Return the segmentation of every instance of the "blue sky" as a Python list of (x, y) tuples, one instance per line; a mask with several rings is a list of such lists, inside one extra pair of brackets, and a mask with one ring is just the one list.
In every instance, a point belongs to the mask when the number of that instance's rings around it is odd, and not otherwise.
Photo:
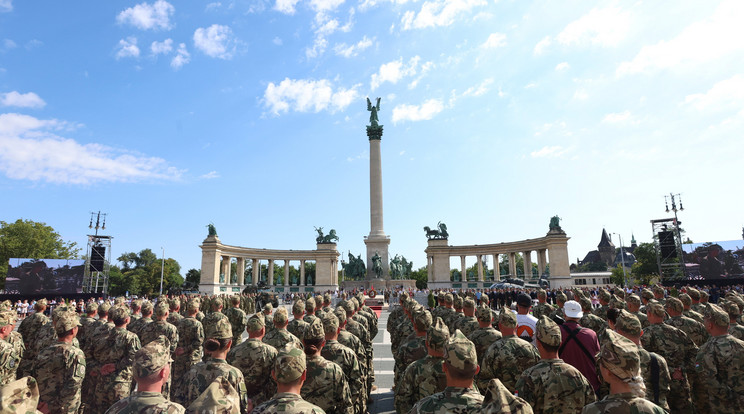
[(201, 266), (199, 248), (211, 221), (225, 244), (283, 249), (314, 249), (314, 226), (337, 229), (340, 251), (362, 254), (369, 229), (368, 151), (366, 97), (383, 97), (379, 120), (385, 127), (382, 148), (385, 230), (391, 237), (390, 255), (403, 254), (417, 267), (425, 265), (423, 226), (447, 222), (451, 244), (483, 244), (544, 236), (551, 215), (562, 216), (572, 261), (597, 246), (602, 228), (647, 242), (651, 237), (650, 220), (664, 217), (664, 194), (681, 192), (685, 210), (679, 216), (693, 241), (740, 239), (744, 220), (740, 184), (744, 106), (744, 3), (739, 1), (678, 1), (672, 10), (659, 2), (456, 0), (319, 0), (76, 2), (0, 0), (0, 192), (3, 196), (0, 220), (24, 218), (45, 222), (84, 247), (90, 211), (108, 212), (107, 233), (113, 236), (113, 255), (149, 247), (179, 261), (185, 270)]

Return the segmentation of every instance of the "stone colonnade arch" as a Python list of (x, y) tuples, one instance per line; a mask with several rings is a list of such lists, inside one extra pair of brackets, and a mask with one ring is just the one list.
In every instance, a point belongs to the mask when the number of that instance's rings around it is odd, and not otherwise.
[[(259, 264), (262, 260), (268, 262), (267, 288), (277, 292), (306, 292), (336, 290), (338, 286), (338, 260), (339, 254), (334, 243), (319, 243), (316, 250), (283, 250), (241, 247), (222, 244), (217, 236), (210, 236), (205, 239), (200, 247), (202, 251), (201, 278), (199, 288), (200, 292), (211, 294), (233, 294), (240, 293), (247, 286), (242, 269), (246, 268), (247, 263), (252, 263), (252, 276), (251, 285), (257, 284), (260, 268)], [(300, 285), (289, 285), (289, 264), (292, 260), (300, 263)], [(278, 261), (284, 261), (283, 285), (274, 285), (274, 264)], [(315, 275), (312, 285), (305, 285), (305, 263), (315, 261), (316, 266)], [(237, 283), (233, 284), (230, 279), (230, 268), (233, 257), (237, 259)], [(219, 279), (221, 274), (225, 275), (223, 280)]]

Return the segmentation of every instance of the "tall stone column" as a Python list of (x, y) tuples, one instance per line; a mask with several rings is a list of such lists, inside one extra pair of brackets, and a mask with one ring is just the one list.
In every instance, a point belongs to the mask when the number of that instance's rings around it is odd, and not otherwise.
[(509, 273), (510, 277), (516, 277), (517, 273), (516, 268), (516, 255), (514, 252), (510, 252), (509, 254), (508, 252), (509, 269)]
[(538, 250), (537, 251), (537, 257), (538, 269), (539, 277), (542, 277), (544, 275), (546, 267), (546, 249), (540, 249)]
[(477, 255), (478, 275), (478, 282), (482, 282), (484, 278), (483, 265), (483, 256), (481, 255)]
[(290, 285), (289, 280), (289, 260), (285, 260), (284, 263), (284, 286), (286, 287)]
[(525, 251), (524, 253), (523, 251), (524, 279), (526, 280), (531, 279), (532, 275), (532, 274), (531, 251)]
[(381, 138), (383, 134), (383, 126), (377, 123), (377, 112), (379, 108), (379, 101), (377, 106), (372, 106), (368, 99), (368, 108), (372, 113), (370, 120), (370, 124), (366, 129), (370, 145), (370, 232), (364, 241), (367, 247), (367, 279), (373, 279), (377, 277), (373, 270), (372, 256), (379, 254), (383, 271), (381, 277), (389, 280), (389, 257), (388, 248), (391, 240), (384, 234), (383, 213), (383, 200), (381, 154)]
[(466, 271), (467, 271), (466, 264), (466, 256), (460, 256), (461, 260), (461, 281), (464, 282), (468, 280), (467, 274)]
[(268, 270), (267, 285), (269, 286), (273, 286), (274, 284), (274, 268), (273, 263), (274, 265), (274, 260), (269, 258), (268, 263)]
[(300, 286), (305, 286), (305, 260), (301, 260), (300, 263)]
[(252, 286), (256, 286), (258, 282), (258, 277), (260, 270), (260, 264), (258, 259), (253, 259), (252, 262)]
[(224, 276), (224, 284), (230, 284), (231, 281), (230, 277), (231, 265), (230, 267), (231, 261), (231, 260), (230, 256), (222, 256), (221, 268), (221, 272)]
[(241, 257), (238, 257), (237, 260), (236, 273), (237, 271), (237, 284), (242, 286), (244, 285), (245, 263), (245, 258)]

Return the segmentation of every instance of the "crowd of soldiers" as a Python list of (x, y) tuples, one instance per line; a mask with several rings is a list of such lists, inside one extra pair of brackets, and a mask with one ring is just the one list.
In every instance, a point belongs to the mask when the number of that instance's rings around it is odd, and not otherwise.
[[(493, 295), (481, 294), (479, 301), (473, 292), (442, 291), (436, 296), (439, 306), (428, 309), (404, 292), (399, 297), (399, 305), (392, 310), (387, 324), (395, 360), (395, 408), (398, 413), (444, 413), (448, 412), (515, 413), (744, 413), (744, 348), (742, 318), (744, 297), (733, 288), (715, 304), (708, 303), (708, 293), (691, 287), (669, 290), (656, 286), (652, 289), (635, 289), (638, 294), (600, 288), (598, 294), (600, 306), (594, 309), (588, 292), (578, 289), (557, 293), (555, 305), (548, 304), (545, 290), (514, 290), (500, 292), (499, 299), (513, 299), (517, 311), (488, 303)], [(597, 344), (596, 354), (583, 349), (592, 368), (571, 365), (561, 358), (573, 325), (578, 333), (584, 329)], [(520, 329), (520, 318), (532, 318), (534, 330)], [(537, 298), (536, 305), (529, 294)]]

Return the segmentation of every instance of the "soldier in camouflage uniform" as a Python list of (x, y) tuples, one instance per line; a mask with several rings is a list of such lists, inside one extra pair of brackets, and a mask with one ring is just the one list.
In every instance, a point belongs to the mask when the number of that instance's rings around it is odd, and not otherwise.
[(24, 319), (20, 324), (17, 331), (22, 335), (24, 341), (25, 349), (23, 356), (18, 368), (18, 373), (20, 377), (30, 375), (31, 368), (36, 355), (35, 345), (41, 328), (49, 322), (49, 318), (43, 314), (47, 306), (47, 299), (41, 299), (34, 304), (35, 311), (32, 315)]
[(670, 325), (663, 323), (663, 319), (666, 315), (663, 305), (657, 302), (648, 302), (647, 307), (647, 315), (651, 325), (646, 329), (641, 337), (641, 341), (645, 349), (651, 352), (656, 352), (666, 359), (671, 376), (670, 391), (668, 402), (672, 413), (693, 413), (693, 408), (691, 398), (691, 393), (688, 376), (694, 369), (694, 358), (698, 351), (698, 347), (694, 343), (684, 332)]
[(285, 307), (278, 308), (273, 317), (273, 322), (275, 329), (263, 338), (263, 342), (274, 347), (274, 348), (278, 350), (282, 348), (287, 344), (291, 344), (301, 349), (302, 349), (302, 345), (301, 341), (287, 330), (288, 321), (287, 323), (288, 315)]
[(549, 414), (575, 413), (584, 406), (596, 400), (594, 389), (580, 371), (558, 358), (558, 350), (562, 341), (561, 331), (560, 327), (546, 316), (542, 316), (536, 326), (536, 344), (541, 357), (541, 361), (524, 371), (521, 375), (515, 386), (518, 395), (528, 401), (535, 412)]
[(548, 316), (552, 313), (554, 309), (551, 305), (547, 304), (547, 294), (545, 290), (539, 288), (537, 296), (538, 300), (538, 304), (532, 308), (532, 315), (539, 320), (542, 315)]
[(641, 323), (643, 330), (649, 325), (648, 319), (645, 313), (640, 312), (641, 300), (639, 296), (634, 294), (626, 296), (627, 311), (636, 317)]
[(133, 322), (128, 325), (127, 329), (131, 332), (135, 333), (141, 340), (141, 332), (143, 327), (148, 324), (152, 322), (152, 316), (154, 308), (152, 302), (148, 301), (144, 301), (141, 308), (142, 317)]
[(473, 379), (478, 370), (477, 354), (474, 344), (464, 336), (458, 329), (453, 336), (449, 339), (444, 348), (444, 362), (443, 367), (446, 377), (447, 387), (442, 391), (426, 397), (415, 404), (410, 413), (442, 413), (463, 412), (467, 410), (474, 410), (480, 408), (483, 401), (483, 396), (473, 388)]
[(579, 321), (579, 325), (583, 327), (593, 330), (599, 338), (604, 332), (607, 327), (607, 321), (592, 313), (592, 307), (591, 300), (583, 296), (579, 301), (583, 312), (583, 316)]
[(121, 304), (111, 309), (109, 317), (114, 324), (114, 328), (109, 335), (101, 340), (94, 351), (94, 355), (99, 365), (99, 377), (96, 383), (96, 399), (94, 403), (94, 412), (102, 412), (116, 402), (130, 395), (133, 378), (132, 366), (136, 352), (141, 348), (139, 339), (134, 333), (127, 331), (126, 326), (130, 320), (128, 309)]
[(85, 349), (88, 335), (95, 327), (97, 325), (96, 318), (98, 310), (98, 305), (95, 301), (91, 301), (86, 304), (85, 309), (85, 314), (80, 319), (80, 323), (79, 330), (76, 336), (79, 342), (81, 349)]
[(563, 319), (565, 319), (565, 313), (563, 309), (564, 305), (567, 300), (567, 296), (563, 292), (559, 292), (556, 296), (556, 300), (557, 308), (550, 313), (549, 318), (554, 321), (556, 317)]
[(174, 298), (169, 301), (169, 314), (166, 320), (169, 323), (174, 326), (178, 326), (178, 322), (179, 323), (183, 317), (180, 313), (181, 307), (181, 302), (179, 298)]
[(485, 389), (492, 378), (496, 378), (513, 393), (516, 389), (515, 385), (522, 372), (536, 364), (540, 360), (540, 355), (534, 346), (516, 336), (515, 331), (517, 323), (516, 314), (507, 308), (502, 308), (499, 314), (498, 325), (503, 336), (489, 347), (484, 356), (480, 372), (476, 378), (476, 382), (479, 389)]
[(333, 312), (323, 312), (321, 318), (325, 335), (325, 343), (321, 351), (321, 356), (329, 361), (336, 363), (342, 370), (345, 375), (349, 388), (351, 399), (355, 406), (354, 413), (359, 414), (366, 413), (366, 385), (365, 376), (361, 369), (356, 355), (354, 351), (338, 342), (339, 326), (339, 320)]
[(426, 338), (427, 332), (433, 322), (430, 313), (421, 306), (414, 307), (412, 319), (415, 332), (415, 337), (400, 347), (395, 355), (394, 378), (394, 386), (396, 387), (408, 366), (416, 361), (425, 357), (428, 353), (426, 345)]
[[(395, 309), (400, 309), (400, 315), (396, 319), (395, 326), (391, 334), (391, 349), (394, 355), (403, 343), (404, 343), (411, 339), (414, 335), (415, 337), (414, 328), (410, 319), (411, 315), (410, 313), (412, 308), (417, 303), (411, 299), (401, 299), (401, 305)], [(391, 330), (391, 322), (388, 320), (388, 330)]]
[(737, 323), (737, 319), (741, 314), (740, 310), (737, 304), (730, 301), (725, 303), (719, 303), (720, 307), (727, 312), (730, 318), (729, 330), (728, 333), (737, 339), (744, 340), (744, 326)]
[(182, 403), (185, 391), (183, 386), (184, 382), (183, 380), (193, 366), (197, 364), (201, 359), (202, 355), (202, 347), (204, 339), (204, 332), (203, 325), (195, 318), (199, 310), (199, 301), (192, 298), (186, 303), (187, 317), (181, 319), (177, 327), (178, 333), (178, 343), (174, 355), (174, 360), (171, 370), (175, 385), (172, 395), (174, 401)]
[(376, 313), (370, 308), (364, 304), (364, 300), (361, 294), (356, 298), (356, 304), (358, 309), (357, 314), (361, 315), (367, 319), (367, 325), (369, 329), (370, 339), (374, 339), (378, 332), (378, 322)]
[(226, 357), (230, 349), (233, 335), (229, 321), (224, 317), (212, 325), (204, 325), (205, 341), (204, 348), (212, 356), (205, 362), (200, 362), (192, 367), (186, 378), (185, 405), (189, 405), (199, 397), (217, 377), (225, 377), (233, 388), (239, 393), (241, 412), (247, 412), (249, 403), (244, 376), (240, 370), (226, 363)]
[(611, 299), (611, 296), (609, 292), (603, 288), (600, 288), (598, 296), (600, 307), (599, 307), (593, 311), (593, 314), (601, 318), (606, 321), (607, 319), (607, 311), (609, 308), (609, 303)]
[(364, 349), (366, 358), (364, 364), (366, 366), (367, 378), (367, 395), (370, 395), (373, 379), (373, 369), (372, 357), (373, 359), (372, 343), (368, 332), (363, 325), (353, 318), (356, 309), (353, 301), (348, 300), (344, 300), (338, 303), (345, 310), (347, 317), (346, 324), (344, 329), (359, 339)]
[(136, 299), (131, 301), (130, 306), (130, 324), (139, 319), (143, 316), (141, 314), (142, 300), (140, 299)]
[(683, 310), (682, 314), (686, 317), (693, 319), (703, 324), (704, 322), (703, 315), (691, 309), (692, 300), (689, 294), (684, 293), (679, 296), (679, 300), (682, 302), (684, 310)]
[(242, 333), (245, 331), (248, 317), (244, 311), (240, 309), (240, 299), (238, 295), (230, 297), (231, 308), (227, 310), (225, 314), (230, 322), (232, 331), (234, 333), (233, 342), (233, 346), (237, 346), (241, 342)]
[(3, 339), (0, 342), (0, 385), (4, 385), (8, 384), (16, 379), (16, 372), (20, 359), (16, 354), (14, 347), (5, 340), (15, 328), (17, 316), (15, 311), (2, 311), (0, 314), (0, 339)]
[(488, 348), (496, 341), (502, 338), (502, 334), (493, 327), (492, 324), (493, 315), (491, 310), (484, 302), (476, 311), (476, 316), (479, 326), (469, 337), (475, 346), (478, 357), (479, 364), (481, 364)]
[(226, 359), (229, 364), (239, 369), (243, 374), (245, 380), (247, 396), (251, 399), (254, 407), (269, 400), (276, 391), (276, 385), (271, 374), (277, 355), (277, 350), (273, 347), (262, 342), (265, 331), (263, 319), (258, 314), (249, 318), (247, 325), (248, 339), (230, 350)]
[[(169, 307), (166, 301), (158, 301), (154, 309), (154, 320), (150, 323), (141, 328), (140, 334), (141, 344), (145, 345), (161, 336), (165, 336), (169, 344), (171, 352), (171, 359), (174, 354), (179, 340), (178, 331), (176, 327), (166, 321), (169, 313)], [(163, 389), (163, 396), (169, 399), (172, 380), (170, 374)]]
[(133, 376), (137, 384), (137, 390), (128, 397), (117, 402), (107, 410), (106, 414), (150, 413), (179, 414), (185, 413), (184, 407), (174, 402), (168, 401), (160, 392), (170, 373), (170, 362), (172, 362), (170, 350), (170, 345), (165, 337), (161, 336), (136, 352), (134, 359), (133, 368)]
[(398, 412), (408, 412), (417, 402), (423, 398), (444, 390), (446, 386), (446, 377), (442, 368), (444, 361), (444, 347), (449, 339), (449, 330), (441, 318), (436, 318), (428, 330), (426, 343), (428, 352), (427, 356), (415, 362), (407, 367), (396, 389), (395, 402), (395, 407)]
[(263, 306), (262, 314), (264, 319), (266, 334), (267, 335), (275, 329), (273, 322), (273, 317), (272, 313), (273, 309), (273, 305), (270, 303), (268, 303)]
[(58, 342), (42, 350), (35, 361), (32, 374), (39, 382), (40, 401), (47, 406), (49, 412), (71, 414), (77, 413), (81, 404), (81, 388), (85, 377), (86, 361), (83, 351), (72, 345), (72, 339), (77, 335), (80, 324), (77, 315), (71, 311), (57, 317), (55, 325), (55, 331), (58, 336)]
[(612, 331), (607, 331), (607, 341), (602, 345), (598, 360), (603, 379), (610, 384), (610, 395), (599, 401), (588, 405), (582, 410), (582, 414), (623, 414), (627, 413), (648, 414), (664, 414), (665, 412), (662, 408), (647, 400), (637, 395), (634, 391), (638, 389), (638, 384), (642, 382), (638, 375), (640, 367), (640, 360), (636, 346), (631, 341)]
[(626, 311), (622, 311), (618, 315), (614, 326), (614, 330), (621, 335), (627, 338), (637, 346), (637, 350), (640, 360), (641, 372), (646, 388), (645, 398), (669, 412), (669, 407), (667, 401), (667, 397), (669, 393), (669, 385), (671, 380), (666, 360), (656, 353), (649, 352), (642, 347), (640, 339), (642, 332), (642, 325), (636, 316)]
[(300, 350), (291, 346), (281, 350), (277, 356), (273, 371), (273, 375), (277, 383), (277, 392), (271, 400), (261, 404), (254, 408), (252, 414), (324, 414), (324, 411), (319, 407), (303, 399), (300, 395), (301, 389), (307, 376), (306, 363), (306, 359), (305, 354)]
[(744, 342), (731, 336), (728, 332), (730, 319), (729, 315), (717, 305), (707, 304), (704, 316), (705, 326), (712, 338), (700, 348), (696, 356), (696, 369), (700, 378), (705, 378), (708, 382), (708, 388), (709, 406), (712, 412), (725, 414), (739, 412), (744, 406), (744, 359)]
[(503, 385), (499, 379), (492, 379), (488, 382), (480, 414), (534, 414), (530, 404), (520, 397), (516, 396)]
[(306, 314), (303, 318), (303, 322), (304, 321), (309, 324), (313, 322), (317, 317), (315, 314), (316, 303), (314, 298), (310, 297), (305, 302), (305, 310)]
[(303, 340), (304, 350), (307, 357), (307, 379), (300, 390), (303, 399), (317, 405), (330, 414), (336, 413), (353, 414), (354, 408), (347, 380), (340, 366), (333, 362), (327, 360), (320, 354), (325, 341), (325, 332), (321, 320), (316, 317), (306, 330)]
[(466, 337), (469, 337), (473, 332), (479, 328), (479, 325), (476, 317), (475, 316), (475, 301), (469, 297), (463, 300), (463, 316), (458, 321), (455, 328), (460, 330)]
[[(96, 345), (101, 341), (101, 337), (105, 339), (114, 327), (113, 323), (109, 322), (109, 311), (111, 307), (110, 303), (104, 302), (98, 306), (98, 314), (99, 318), (95, 324), (90, 326), (90, 328), (86, 334), (86, 344), (83, 350), (86, 360), (86, 373), (82, 388), (82, 403), (86, 413), (94, 412), (93, 409), (95, 404), (97, 383), (100, 378), (99, 372), (100, 364), (98, 363), (95, 355), (96, 351)], [(105, 343), (100, 347), (101, 352), (105, 351)]]
[(292, 308), (293, 320), (288, 323), (287, 329), (289, 332), (299, 339), (303, 338), (304, 330), (309, 324), (302, 319), (304, 315), (305, 309), (305, 304), (302, 299), (298, 299), (293, 303)]
[(334, 314), (339, 321), (339, 329), (338, 342), (343, 345), (351, 349), (357, 357), (361, 372), (363, 373), (363, 380), (367, 385), (368, 381), (368, 375), (369, 371), (367, 363), (367, 353), (360, 339), (346, 330), (347, 318), (346, 312), (342, 307), (338, 307), (334, 310)]

